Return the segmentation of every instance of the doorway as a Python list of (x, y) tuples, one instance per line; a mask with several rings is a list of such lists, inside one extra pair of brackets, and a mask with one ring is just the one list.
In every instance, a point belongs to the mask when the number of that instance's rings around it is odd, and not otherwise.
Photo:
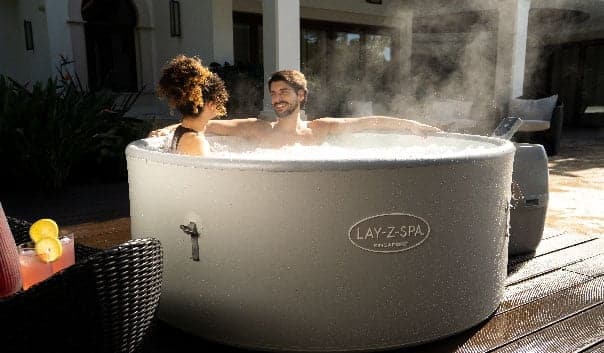
[(118, 92), (133, 92), (138, 89), (137, 78), (135, 40), (135, 28), (137, 24), (137, 15), (135, 6), (128, 0), (82, 0), (82, 17), (85, 22), (85, 31), (89, 86), (91, 90), (108, 89)]
[(604, 86), (604, 40), (591, 40), (581, 42), (567, 43), (549, 48), (552, 53), (550, 61), (550, 81), (551, 91), (559, 93), (565, 107), (564, 115), (565, 125), (590, 127), (604, 127), (604, 92), (600, 87)]

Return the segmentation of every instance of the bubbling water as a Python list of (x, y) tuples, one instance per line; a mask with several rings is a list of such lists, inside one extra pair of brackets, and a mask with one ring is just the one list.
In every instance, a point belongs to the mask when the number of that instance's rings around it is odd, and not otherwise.
[[(228, 136), (207, 136), (212, 152), (209, 158), (235, 160), (278, 161), (343, 160), (409, 160), (469, 157), (478, 156), (498, 148), (498, 144), (481, 140), (468, 138), (469, 135), (449, 134), (444, 133), (425, 137), (395, 133), (353, 133), (333, 136), (320, 145), (307, 145), (295, 144), (277, 148), (266, 148), (258, 147), (240, 137)], [(171, 140), (171, 136), (163, 140), (157, 140), (148, 144), (148, 148), (166, 152), (167, 143)]]

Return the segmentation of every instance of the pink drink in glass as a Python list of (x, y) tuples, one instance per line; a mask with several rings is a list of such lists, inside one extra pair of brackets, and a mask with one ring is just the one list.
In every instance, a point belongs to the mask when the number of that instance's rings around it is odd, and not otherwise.
[(25, 290), (37, 283), (50, 277), (53, 273), (51, 264), (43, 261), (37, 256), (33, 243), (25, 243), (18, 246), (19, 259), (20, 265), (20, 270), (23, 288)]
[(74, 237), (73, 233), (59, 235), (59, 239), (62, 245), (62, 255), (58, 259), (51, 263), (52, 265), (52, 272), (56, 273), (63, 269), (72, 265), (75, 263)]

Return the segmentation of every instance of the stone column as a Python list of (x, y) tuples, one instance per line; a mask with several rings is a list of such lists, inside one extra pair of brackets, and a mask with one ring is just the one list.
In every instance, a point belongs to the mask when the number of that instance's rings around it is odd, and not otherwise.
[(528, 22), (528, 18), (531, 2), (531, 0), (498, 0), (499, 12), (497, 42), (497, 58), (495, 90), (495, 102), (502, 117), (508, 114), (508, 105), (510, 98), (516, 97), (522, 95), (523, 91), (525, 65)]
[(290, 0), (286, 1), (272, 0), (263, 0), (263, 52), (264, 74), (264, 93), (263, 110), (260, 114), (261, 118), (270, 120), (275, 118), (267, 85), (268, 78), (272, 72), (284, 69), (300, 70), (300, 9), (299, 0)]
[(68, 23), (71, 43), (72, 47), (71, 57), (74, 61), (74, 69), (84, 87), (88, 87), (88, 70), (87, 57), (84, 22), (81, 13), (81, 1), (70, 1), (69, 3), (67, 23)]
[(159, 66), (157, 62), (157, 47), (155, 41), (155, 29), (152, 23), (145, 23), (141, 25), (138, 25), (135, 30), (135, 35), (137, 54), (137, 76), (139, 90), (140, 89), (145, 86), (144, 93), (153, 93), (155, 90), (154, 83), (158, 81), (158, 73), (155, 68)]
[(413, 18), (413, 10), (408, 10), (403, 13), (399, 13), (397, 19), (397, 37), (399, 49), (398, 58), (399, 62), (398, 69), (398, 73), (396, 73), (396, 78), (399, 82), (398, 86), (401, 91), (398, 93), (409, 94), (409, 87), (411, 67), (411, 63), (413, 36), (413, 30), (412, 26)]
[[(62, 61), (61, 56), (69, 60), (74, 60), (72, 48), (70, 26), (68, 22), (68, 0), (46, 0), (44, 5), (48, 30), (49, 59), (49, 70), (51, 78), (58, 75), (57, 67), (59, 67)], [(70, 64), (67, 68), (72, 74), (76, 68)]]
[(211, 19), (213, 23), (212, 26), (212, 30), (213, 60), (223, 65), (225, 62), (229, 62), (232, 66), (234, 63), (233, 32), (233, 13), (232, 0), (212, 0), (212, 14)]

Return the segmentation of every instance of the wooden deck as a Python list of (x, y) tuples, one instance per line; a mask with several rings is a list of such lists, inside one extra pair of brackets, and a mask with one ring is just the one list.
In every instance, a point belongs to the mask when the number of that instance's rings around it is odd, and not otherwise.
[[(569, 233), (546, 232), (536, 252), (529, 255), (510, 258), (504, 298), (499, 308), (489, 319), (475, 327), (452, 337), (418, 346), (389, 351), (402, 353), (419, 352), (543, 352), (604, 353), (604, 236), (587, 236)], [(146, 352), (172, 352), (176, 347), (195, 346), (197, 351), (218, 352), (245, 352), (236, 348), (208, 342), (158, 322), (147, 345)]]

